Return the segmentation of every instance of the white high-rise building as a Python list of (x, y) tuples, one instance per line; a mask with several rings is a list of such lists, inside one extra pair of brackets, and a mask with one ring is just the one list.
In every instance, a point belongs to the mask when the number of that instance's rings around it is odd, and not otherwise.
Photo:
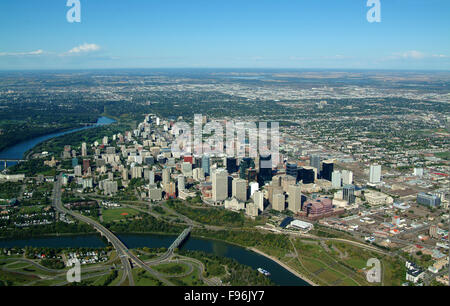
[(290, 185), (288, 188), (288, 195), (289, 193), (288, 202), (288, 209), (294, 213), (300, 212), (301, 208), (301, 186), (299, 185)]
[(345, 185), (349, 185), (353, 183), (353, 172), (348, 170), (342, 170), (342, 183), (345, 187)]
[(341, 188), (342, 180), (342, 175), (340, 171), (333, 171), (332, 174), (332, 178), (331, 183), (332, 181), (332, 187), (333, 189), (337, 189)]
[(261, 212), (264, 211), (264, 193), (261, 191), (256, 191), (253, 196), (253, 199), (256, 206)]
[(253, 182), (249, 184), (250, 190), (250, 196), (252, 197), (255, 192), (259, 190), (259, 184), (257, 182)]
[(219, 202), (223, 201), (228, 198), (228, 174), (226, 170), (222, 169), (217, 169), (213, 172), (212, 177), (212, 200), (215, 202)]
[(81, 151), (81, 155), (84, 157), (87, 156), (87, 145), (84, 141), (84, 143), (82, 143)]
[(369, 182), (372, 184), (377, 184), (381, 182), (381, 165), (375, 164), (370, 166), (369, 178)]
[(155, 184), (155, 173), (154, 171), (150, 171), (149, 176), (149, 182), (151, 185)]

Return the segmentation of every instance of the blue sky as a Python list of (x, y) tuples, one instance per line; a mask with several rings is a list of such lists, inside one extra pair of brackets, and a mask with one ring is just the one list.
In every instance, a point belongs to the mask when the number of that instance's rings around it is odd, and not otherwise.
[(381, 23), (369, 23), (366, 18), (367, 11), (366, 0), (90, 0), (81, 0), (81, 23), (68, 23), (66, 19), (66, 0), (0, 0), (0, 69), (47, 69), (201, 67), (234, 68), (303, 68), (436, 69), (450, 70), (450, 0), (381, 0)]

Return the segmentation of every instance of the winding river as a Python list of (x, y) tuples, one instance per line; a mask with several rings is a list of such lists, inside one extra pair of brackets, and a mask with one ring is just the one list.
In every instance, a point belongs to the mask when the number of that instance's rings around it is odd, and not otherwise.
[[(97, 119), (97, 123), (89, 126), (68, 130), (66, 131), (53, 133), (41, 136), (28, 140), (22, 142), (8, 148), (0, 152), (0, 160), (5, 159), (16, 160), (23, 159), (26, 152), (34, 147), (39, 144), (50, 139), (65, 135), (76, 132), (88, 129), (111, 124), (116, 121), (112, 119), (107, 117), (101, 117)], [(0, 170), (3, 170), (4, 165), (2, 163), (0, 166)], [(7, 165), (11, 166), (16, 163), (12, 162)]]
[[(309, 284), (281, 266), (272, 260), (254, 252), (241, 247), (220, 241), (190, 237), (182, 246), (183, 249), (201, 251), (235, 259), (242, 264), (250, 266), (255, 269), (260, 267), (270, 272), (272, 281), (278, 285), (287, 286), (308, 286)], [(34, 238), (23, 240), (0, 240), (0, 248), (33, 246), (34, 247), (52, 247), (56, 248), (73, 247), (90, 247), (97, 248), (107, 246), (97, 235), (77, 235), (75, 236), (67, 236)], [(54, 133), (42, 136), (20, 143), (0, 152), (0, 159), (22, 159), (25, 153), (36, 145), (52, 138), (83, 130), (113, 123), (115, 120), (105, 117), (100, 117), (95, 125), (84, 127), (62, 132)], [(147, 247), (153, 248), (162, 247), (169, 247), (176, 238), (176, 236), (172, 235), (142, 234), (143, 235), (129, 234), (123, 234), (118, 236), (128, 248)], [(10, 167), (13, 163), (7, 165)]]

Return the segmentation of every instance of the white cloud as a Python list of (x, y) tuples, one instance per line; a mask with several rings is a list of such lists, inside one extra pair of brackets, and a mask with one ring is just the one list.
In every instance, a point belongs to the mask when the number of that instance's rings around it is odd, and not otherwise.
[(407, 59), (423, 59), (425, 56), (425, 54), (421, 52), (414, 50), (409, 50), (411, 51), (407, 51), (400, 54), (400, 57)]
[(100, 50), (100, 46), (93, 44), (84, 43), (84, 44), (78, 46), (73, 48), (66, 53), (67, 54), (72, 54), (70, 55), (85, 53), (92, 52)]
[(45, 52), (42, 50), (41, 49), (37, 50), (28, 52), (16, 52), (12, 53), (4, 52), (0, 52), (0, 56), (30, 56), (43, 55)]

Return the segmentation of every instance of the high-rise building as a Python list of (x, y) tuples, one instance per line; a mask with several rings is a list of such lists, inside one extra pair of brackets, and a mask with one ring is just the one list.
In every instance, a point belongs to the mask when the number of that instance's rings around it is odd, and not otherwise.
[(87, 173), (90, 169), (90, 160), (88, 159), (84, 159), (83, 162), (83, 169), (84, 173)]
[(169, 184), (170, 182), (170, 169), (168, 168), (164, 168), (162, 171), (162, 185), (165, 186)]
[(331, 183), (332, 181), (332, 187), (333, 189), (337, 189), (341, 188), (342, 180), (342, 175), (340, 171), (333, 171), (332, 176)]
[(246, 200), (247, 202), (247, 184), (246, 180), (240, 179), (233, 179), (232, 184), (232, 196), (236, 198), (237, 200), (245, 202)]
[(342, 176), (342, 184), (344, 185), (348, 185), (353, 183), (353, 172), (348, 170), (342, 170), (341, 174)]
[(355, 203), (355, 186), (350, 184), (346, 185), (344, 185), (343, 190), (343, 200), (347, 201), (350, 205), (351, 204)]
[(220, 202), (225, 200), (228, 196), (228, 173), (223, 169), (216, 169), (212, 174), (212, 200), (215, 202)]
[(250, 196), (252, 197), (254, 193), (255, 192), (259, 190), (259, 184), (256, 182), (252, 182), (249, 184), (250, 190)]
[(320, 166), (321, 164), (321, 159), (320, 155), (314, 154), (310, 156), (310, 166), (316, 169), (318, 174), (321, 170)]
[(264, 193), (261, 191), (256, 191), (253, 195), (253, 200), (256, 206), (261, 212), (264, 211)]
[(259, 181), (262, 183), (266, 183), (272, 180), (272, 157), (269, 153), (268, 155), (260, 155), (259, 160)]
[(226, 167), (227, 171), (229, 174), (234, 173), (238, 171), (237, 164), (237, 159), (233, 157), (227, 157), (226, 160)]
[(155, 173), (154, 171), (150, 171), (149, 176), (149, 183), (150, 185), (154, 185), (155, 183)]
[(288, 188), (288, 209), (294, 213), (298, 213), (301, 209), (301, 186), (299, 185), (290, 185)]
[(381, 165), (375, 164), (370, 166), (369, 177), (369, 182), (372, 184), (377, 184), (381, 182)]
[(320, 177), (323, 179), (330, 181), (332, 180), (332, 175), (334, 168), (334, 162), (330, 160), (329, 160), (322, 162), (322, 169)]
[(298, 168), (296, 163), (291, 162), (287, 162), (286, 165), (286, 174), (295, 177), (297, 180), (298, 172)]
[(184, 191), (185, 189), (185, 176), (181, 175), (179, 175), (178, 178), (178, 190), (180, 191)]
[(192, 164), (189, 162), (183, 162), (182, 165), (182, 171), (183, 175), (188, 177), (192, 176)]
[(211, 174), (210, 171), (210, 157), (207, 155), (203, 155), (202, 160), (202, 168), (204, 172), (204, 176), (209, 176)]
[(132, 167), (131, 170), (131, 175), (132, 179), (138, 179), (142, 178), (143, 170), (143, 168), (141, 167)]
[(84, 141), (84, 143), (82, 143), (81, 151), (81, 155), (84, 157), (87, 156), (87, 145)]
[(315, 182), (316, 170), (315, 168), (311, 167), (304, 166), (299, 169), (298, 181), (302, 181), (303, 184), (311, 184)]
[(285, 210), (285, 195), (282, 193), (277, 193), (279, 194), (274, 194), (273, 199), (272, 208), (277, 211), (281, 212)]
[(74, 172), (75, 176), (80, 177), (82, 176), (82, 169), (81, 165), (78, 165), (74, 167)]
[(255, 166), (254, 162), (251, 158), (247, 157), (245, 157), (240, 161), (239, 168), (240, 174), (240, 178), (245, 179), (247, 179), (247, 170), (250, 168), (254, 168)]

